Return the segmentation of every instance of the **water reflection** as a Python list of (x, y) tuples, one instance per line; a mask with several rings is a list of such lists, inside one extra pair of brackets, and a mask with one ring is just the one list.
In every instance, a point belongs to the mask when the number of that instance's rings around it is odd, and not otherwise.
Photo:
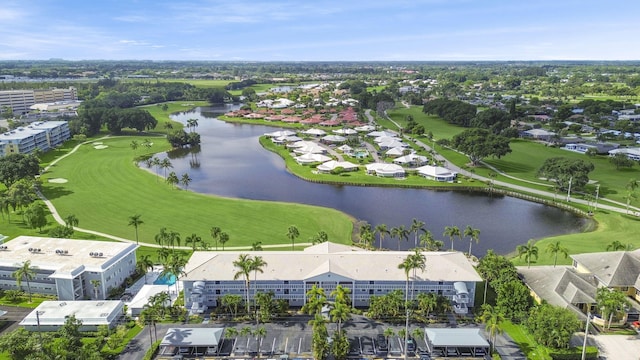
[[(219, 107), (199, 109), (174, 115), (174, 119), (186, 123), (186, 119), (195, 118), (199, 124), (197, 130), (201, 135), (201, 148), (190, 152), (186, 149), (168, 154), (177, 174), (188, 172), (192, 179), (189, 189), (198, 192), (238, 198), (302, 203), (336, 208), (373, 225), (385, 223), (389, 229), (402, 224), (409, 228), (413, 218), (424, 221), (437, 239), (445, 240), (445, 247), (449, 249), (449, 238), (442, 235), (445, 226), (457, 226), (461, 229), (468, 225), (481, 230), (479, 244), (473, 244), (473, 254), (482, 255), (489, 248), (501, 254), (513, 251), (516, 245), (524, 243), (529, 239), (580, 231), (586, 221), (558, 209), (509, 197), (452, 191), (326, 185), (307, 182), (287, 172), (283, 160), (277, 155), (263, 149), (258, 142), (259, 135), (277, 130), (272, 127), (225, 123), (216, 119), (217, 115), (238, 107), (231, 104)], [(468, 251), (469, 239), (459, 239), (453, 242), (457, 250)], [(386, 236), (384, 246), (393, 249), (397, 248), (399, 242)], [(408, 241), (401, 241), (401, 248), (413, 247), (414, 240), (412, 233)]]

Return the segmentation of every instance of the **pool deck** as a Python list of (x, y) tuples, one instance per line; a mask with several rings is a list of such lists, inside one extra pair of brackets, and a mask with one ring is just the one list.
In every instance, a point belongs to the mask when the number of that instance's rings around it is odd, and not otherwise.
[[(154, 285), (154, 282), (159, 278), (163, 268), (156, 265), (153, 270), (147, 273), (146, 278), (144, 276), (140, 279), (130, 287), (126, 288), (125, 293), (130, 294), (133, 298), (141, 290), (144, 285)], [(167, 285), (167, 290), (171, 298), (172, 303), (177, 299), (178, 295), (182, 289), (182, 282), (177, 280), (177, 293), (176, 290), (176, 286), (172, 284), (173, 285)]]

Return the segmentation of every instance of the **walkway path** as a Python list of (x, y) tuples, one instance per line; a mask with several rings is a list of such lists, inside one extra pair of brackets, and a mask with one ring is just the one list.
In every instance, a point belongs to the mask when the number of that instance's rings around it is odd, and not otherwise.
[[(496, 185), (514, 190), (520, 192), (551, 198), (558, 196), (555, 193), (531, 188), (502, 181), (498, 181), (475, 174), (459, 167), (452, 163), (448, 163), (446, 159), (436, 152), (433, 158), (438, 161), (442, 161), (445, 166), (446, 167), (470, 178), (485, 182), (491, 181)], [(617, 204), (626, 206), (624, 208), (603, 204), (598, 204), (598, 208), (604, 209), (621, 213), (627, 213), (626, 204), (622, 204), (618, 202)], [(586, 205), (591, 205), (590, 201), (570, 197), (568, 201)], [(498, 171), (500, 174), (516, 180), (536, 184), (547, 186), (548, 184), (537, 183), (520, 179), (516, 177), (510, 176)], [(416, 139), (415, 143), (428, 151), (432, 150), (431, 147)], [(630, 207), (630, 210), (639, 211), (640, 209), (634, 207)], [(616, 202), (603, 198), (599, 199), (603, 201)], [(404, 138), (411, 138), (405, 135)]]

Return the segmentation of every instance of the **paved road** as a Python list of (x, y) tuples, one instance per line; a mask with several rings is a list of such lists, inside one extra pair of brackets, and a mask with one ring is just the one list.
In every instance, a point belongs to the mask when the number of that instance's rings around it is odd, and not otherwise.
[(33, 311), (33, 309), (29, 308), (1, 305), (0, 310), (8, 312), (0, 318), (0, 322), (5, 322), (4, 326), (0, 328), (0, 336), (4, 333), (10, 332), (18, 328), (19, 324), (27, 315)]

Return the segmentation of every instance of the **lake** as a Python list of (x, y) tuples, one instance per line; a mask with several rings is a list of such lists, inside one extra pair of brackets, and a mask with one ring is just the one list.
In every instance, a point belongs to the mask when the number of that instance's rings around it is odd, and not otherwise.
[[(481, 257), (489, 249), (494, 249), (497, 253), (504, 254), (514, 251), (516, 246), (529, 240), (567, 233), (581, 232), (588, 220), (556, 208), (509, 197), (454, 191), (376, 187), (342, 186), (312, 183), (300, 179), (288, 172), (282, 159), (277, 155), (262, 148), (258, 141), (259, 136), (280, 129), (269, 126), (226, 123), (216, 119), (217, 115), (238, 108), (237, 104), (208, 108), (198, 108), (191, 111), (172, 115), (172, 119), (186, 123), (186, 119), (197, 119), (199, 124), (196, 131), (201, 134), (200, 152), (179, 151), (167, 154), (177, 174), (189, 173), (192, 179), (189, 189), (197, 192), (235, 198), (277, 201), (301, 203), (335, 208), (372, 225), (386, 224), (389, 229), (402, 224), (409, 228), (413, 218), (423, 221), (436, 238), (445, 241), (445, 249), (451, 248), (449, 238), (442, 236), (445, 226), (458, 226), (462, 231), (468, 224), (481, 231), (479, 244), (473, 243), (472, 253)], [(454, 241), (454, 249), (468, 251), (469, 239)], [(392, 249), (398, 249), (398, 241), (387, 236), (383, 246)], [(411, 233), (409, 240), (400, 242), (400, 248), (406, 249), (413, 247), (414, 239)]]

